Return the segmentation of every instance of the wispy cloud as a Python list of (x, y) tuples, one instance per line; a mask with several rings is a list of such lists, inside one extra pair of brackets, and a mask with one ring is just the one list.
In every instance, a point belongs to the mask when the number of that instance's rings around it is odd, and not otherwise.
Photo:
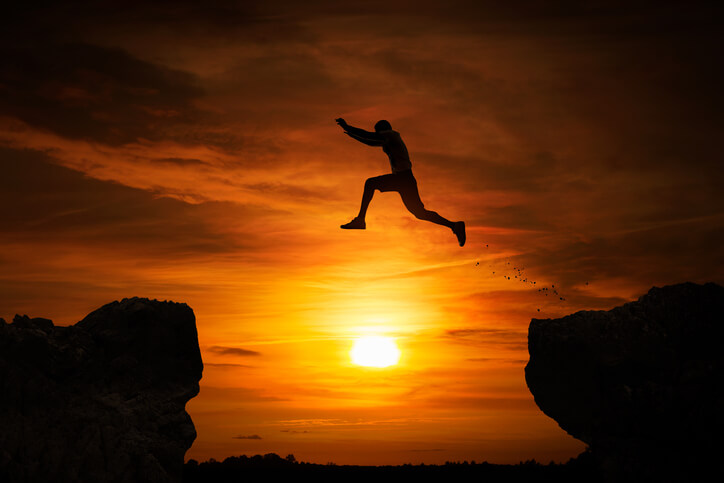
[(225, 355), (244, 356), (242, 357), (255, 356), (260, 356), (261, 352), (236, 347), (216, 346), (211, 346), (208, 350), (215, 353)]
[(455, 342), (467, 344), (480, 345), (506, 346), (513, 349), (523, 349), (527, 348), (527, 331), (508, 329), (482, 328), (463, 328), (459, 329), (449, 329), (445, 331), (444, 338)]
[(251, 368), (255, 366), (252, 366), (243, 364), (225, 363), (216, 363), (204, 362), (204, 366), (207, 366), (223, 368)]

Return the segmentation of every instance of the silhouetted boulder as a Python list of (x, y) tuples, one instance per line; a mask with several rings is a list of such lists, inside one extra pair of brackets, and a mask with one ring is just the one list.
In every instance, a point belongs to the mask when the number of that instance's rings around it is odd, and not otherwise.
[(614, 480), (644, 480), (687, 481), (687, 475), (713, 470), (721, 475), (718, 459), (724, 429), (722, 371), (724, 367), (724, 287), (711, 283), (703, 285), (685, 283), (651, 290), (637, 301), (606, 311), (582, 311), (559, 319), (531, 320), (528, 339), (530, 360), (525, 370), (527, 384), (541, 410), (556, 421), (568, 433), (586, 443), (604, 473)]
[(106, 304), (71, 327), (55, 327), (49, 319), (16, 316), (10, 325), (0, 318), (0, 481), (87, 482), (147, 482), (181, 481), (185, 453), (196, 437), (195, 427), (185, 409), (186, 402), (197, 394), (203, 369), (193, 311), (185, 304), (136, 298)]

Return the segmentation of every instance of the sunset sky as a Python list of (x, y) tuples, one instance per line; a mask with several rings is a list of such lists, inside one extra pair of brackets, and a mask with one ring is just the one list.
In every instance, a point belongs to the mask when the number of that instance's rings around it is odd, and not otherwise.
[[(0, 26), (0, 316), (10, 321), (15, 313), (51, 318), (58, 325), (71, 325), (101, 305), (132, 295), (187, 303), (195, 312), (204, 367), (200, 394), (186, 405), (199, 435), (186, 457), (202, 460), (273, 452), (319, 463), (391, 464), (469, 460), (512, 463), (528, 459), (566, 461), (585, 448), (538, 409), (524, 382), (529, 319), (561, 316), (583, 309), (609, 309), (658, 286), (687, 281), (724, 283), (723, 51), (721, 7), (692, 7), (693, 2), (551, 2), (528, 1), (508, 8), (498, 2), (451, 1), (278, 2), (128, 2), (62, 2), (62, 6), (5, 11)], [(383, 151), (350, 140), (334, 122), (337, 116), (369, 131), (378, 119), (388, 119), (406, 142), (425, 206), (468, 227), (468, 243), (461, 249), (449, 229), (414, 219), (395, 193), (375, 194), (363, 232), (338, 229), (357, 213), (364, 179), (391, 171)], [(384, 369), (353, 365), (349, 353), (355, 338), (370, 335), (393, 337), (401, 353), (399, 363)]]

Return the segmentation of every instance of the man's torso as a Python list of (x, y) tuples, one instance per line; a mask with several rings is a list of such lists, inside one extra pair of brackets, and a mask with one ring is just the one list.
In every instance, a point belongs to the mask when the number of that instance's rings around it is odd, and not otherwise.
[(388, 130), (386, 131), (379, 131), (378, 134), (382, 135), (384, 139), (383, 147), (383, 151), (388, 155), (393, 173), (409, 170), (411, 169), (411, 163), (407, 149), (399, 133), (393, 130)]

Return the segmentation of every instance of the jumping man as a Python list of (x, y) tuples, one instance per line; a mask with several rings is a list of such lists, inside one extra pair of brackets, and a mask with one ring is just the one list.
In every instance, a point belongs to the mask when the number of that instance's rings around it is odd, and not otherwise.
[(375, 132), (370, 132), (348, 125), (344, 119), (339, 118), (335, 121), (344, 129), (346, 134), (360, 142), (372, 146), (381, 146), (384, 152), (388, 155), (393, 173), (366, 179), (359, 214), (350, 222), (340, 226), (344, 229), (366, 229), (365, 215), (376, 189), (382, 192), (395, 191), (399, 193), (405, 206), (415, 217), (450, 228), (456, 236), (461, 247), (466, 243), (465, 225), (464, 221), (452, 222), (444, 218), (437, 213), (426, 209), (421, 201), (416, 180), (412, 173), (409, 155), (406, 147), (399, 133), (393, 130), (389, 122), (385, 120), (378, 121), (375, 125)]

